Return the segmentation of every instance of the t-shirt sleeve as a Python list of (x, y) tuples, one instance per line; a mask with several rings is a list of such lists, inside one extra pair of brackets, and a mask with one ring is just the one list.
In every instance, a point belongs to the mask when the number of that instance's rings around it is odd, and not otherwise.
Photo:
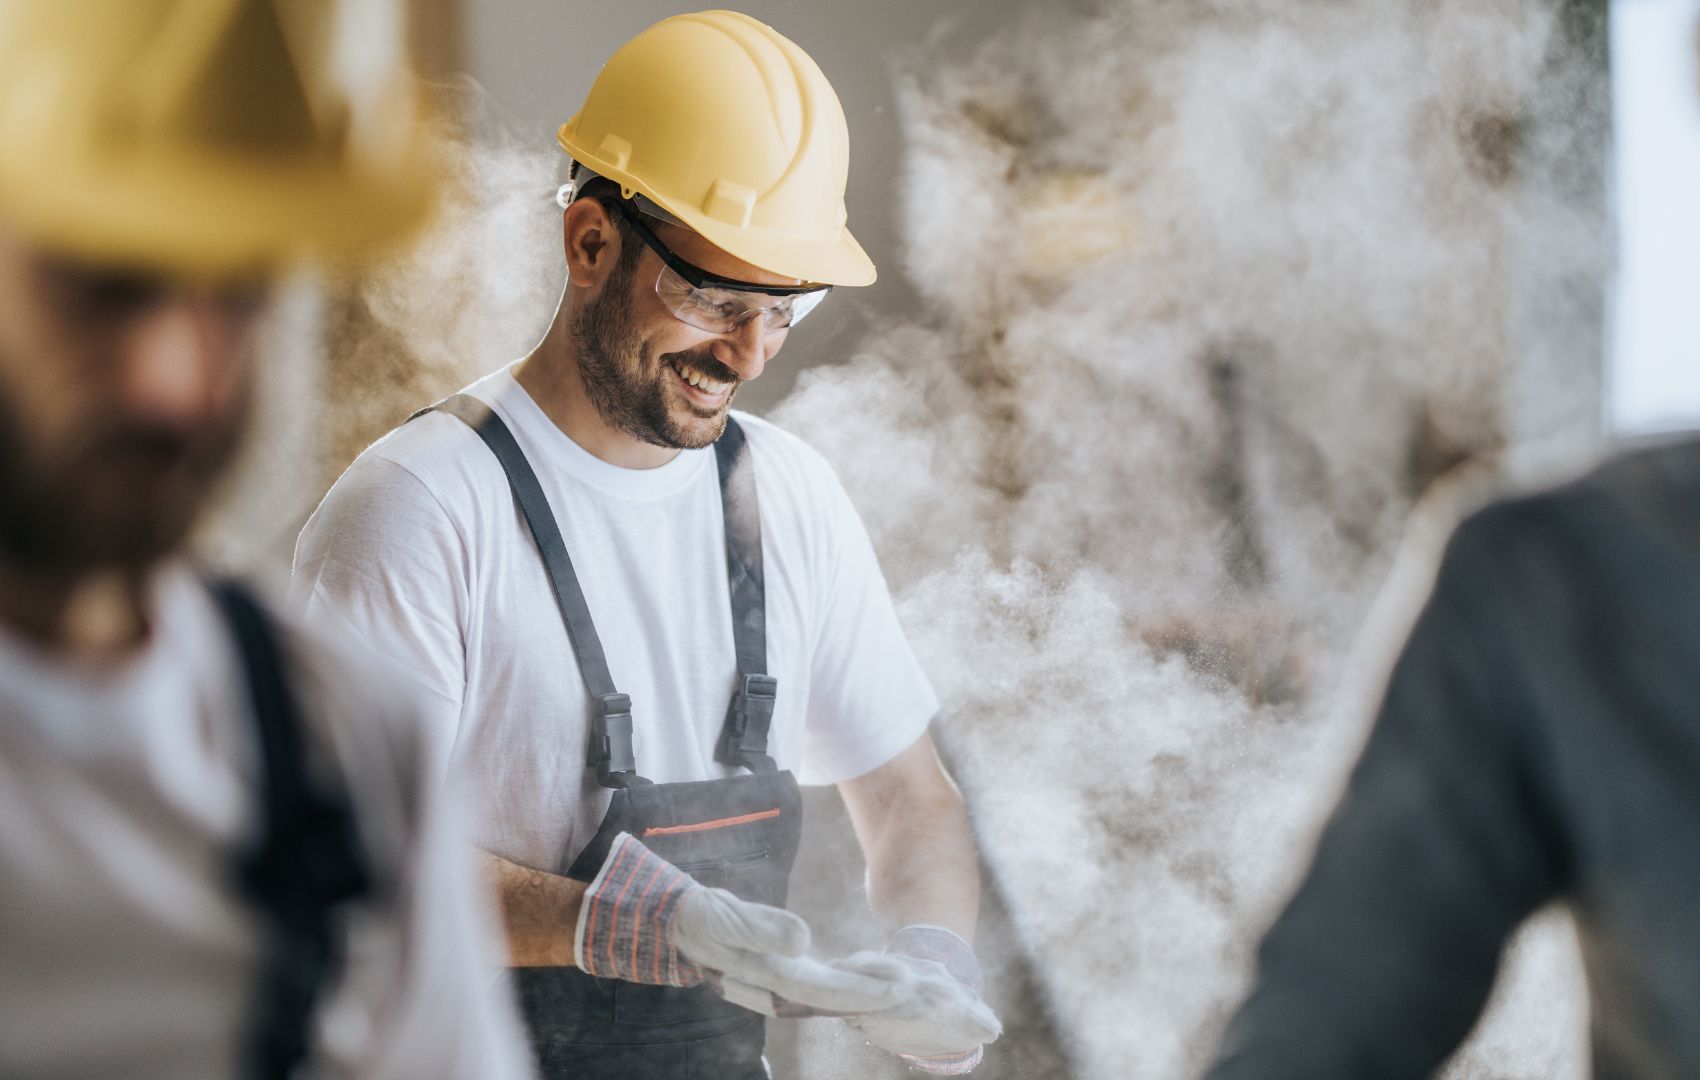
[(470, 604), (465, 545), (453, 519), (423, 482), (400, 463), (369, 455), (359, 460), (339, 479), (304, 527), (296, 547), (290, 598), (303, 619), (363, 643), (425, 690), (428, 721), (452, 742), (465, 692), (467, 665), (464, 627)]
[[(332, 1056), (346, 1080), (409, 1080), (424, 1076), (458, 1080), (519, 1080), (533, 1075), (530, 1056), (509, 985), (502, 975), (502, 948), (498, 921), (463, 829), (466, 817), (458, 782), (445, 780), (436, 764), (442, 753), (405, 709), (389, 710), (401, 719), (388, 732), (402, 776), (393, 788), (367, 777), (366, 808), (371, 811), (375, 789), (384, 789), (399, 808), (400, 850), (382, 853), (393, 881), (390, 897), (357, 958), (367, 962), (356, 968), (342, 992), (364, 998), (368, 1006), (342, 1015), (367, 1017), (365, 1031), (344, 1032), (358, 1049)], [(333, 1027), (325, 1037), (334, 1046), (338, 1033)]]
[(1209, 1074), (1211, 1080), (1355, 1076), (1418, 1077), (1437, 1069), (1468, 1034), (1489, 997), (1503, 945), (1515, 926), (1560, 888), (1563, 856), (1528, 722), (1537, 718), (1527, 675), (1541, 664), (1541, 637), (1529, 635), (1522, 613), (1529, 603), (1500, 569), (1520, 535), (1499, 513), (1465, 525), (1448, 549), (1434, 592), (1397, 665), (1368, 743), (1324, 832), (1307, 877), (1260, 947), (1257, 984), (1229, 1028), (1224, 1057)]
[(833, 784), (859, 777), (891, 760), (923, 734), (938, 710), (938, 699), (902, 631), (891, 595), (864, 525), (835, 475), (822, 463), (823, 477), (816, 488), (826, 527), (824, 586), (821, 603), (821, 626), (811, 661), (811, 690), (800, 780), (807, 784)]

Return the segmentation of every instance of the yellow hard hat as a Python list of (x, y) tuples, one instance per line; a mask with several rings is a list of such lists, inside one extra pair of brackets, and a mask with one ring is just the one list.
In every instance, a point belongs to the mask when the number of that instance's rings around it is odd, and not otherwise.
[(347, 256), (392, 239), (420, 220), (431, 203), (430, 167), (414, 114), (396, 0), (0, 0), (0, 219), (33, 239), (77, 257), (196, 273), (241, 271), (310, 253)]
[(648, 28), (619, 49), (600, 72), (581, 110), (558, 129), (559, 144), (576, 162), (621, 186), (626, 195), (642, 194), (727, 253), (773, 273), (819, 284), (866, 285), (876, 280), (875, 266), (846, 227), (845, 193), (849, 153), (848, 129), (839, 99), (817, 65), (798, 46), (756, 19), (727, 10), (670, 17)]

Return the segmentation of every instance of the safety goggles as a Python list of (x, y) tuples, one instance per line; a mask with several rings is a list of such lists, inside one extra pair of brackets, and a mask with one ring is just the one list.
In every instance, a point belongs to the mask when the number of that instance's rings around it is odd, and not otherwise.
[(674, 254), (642, 220), (641, 215), (622, 200), (619, 211), (638, 236), (664, 263), (655, 285), (657, 295), (672, 314), (687, 325), (718, 335), (733, 333), (756, 318), (761, 319), (764, 332), (771, 333), (794, 326), (819, 305), (833, 286), (827, 285), (800, 289), (794, 286), (766, 286), (724, 278), (706, 272)]

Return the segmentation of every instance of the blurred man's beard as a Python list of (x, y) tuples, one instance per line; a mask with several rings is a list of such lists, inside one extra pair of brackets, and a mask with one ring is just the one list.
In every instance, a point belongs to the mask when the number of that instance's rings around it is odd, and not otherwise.
[[(628, 310), (631, 283), (636, 260), (617, 268), (600, 294), (575, 316), (570, 329), (579, 364), (580, 378), (588, 398), (605, 424), (650, 444), (675, 449), (697, 449), (714, 443), (725, 429), (727, 412), (737, 385), (728, 393), (726, 405), (707, 411), (699, 410), (673, 389), (673, 362), (687, 363), (720, 380), (736, 384), (736, 375), (707, 355), (679, 354), (653, 355), (634, 332)], [(622, 361), (635, 365), (630, 371)]]
[(0, 557), (11, 569), (64, 578), (102, 569), (142, 570), (181, 548), (238, 448), (249, 411), (246, 402), (214, 430), (203, 430), (189, 440), (154, 430), (107, 428), (87, 430), (73, 445), (58, 447), (31, 446), (18, 404), (0, 393)]

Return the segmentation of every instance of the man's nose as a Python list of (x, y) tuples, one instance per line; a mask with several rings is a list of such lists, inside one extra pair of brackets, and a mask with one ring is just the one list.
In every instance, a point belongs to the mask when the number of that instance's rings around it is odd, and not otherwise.
[(221, 414), (238, 391), (253, 314), (229, 304), (216, 295), (192, 294), (170, 296), (136, 316), (123, 339), (120, 400), (129, 421), (168, 428), (193, 429)]
[(763, 317), (758, 315), (726, 334), (720, 335), (711, 351), (717, 360), (735, 372), (742, 382), (752, 381), (761, 374), (768, 359), (776, 352), (784, 337), (783, 333), (771, 334), (766, 331)]

